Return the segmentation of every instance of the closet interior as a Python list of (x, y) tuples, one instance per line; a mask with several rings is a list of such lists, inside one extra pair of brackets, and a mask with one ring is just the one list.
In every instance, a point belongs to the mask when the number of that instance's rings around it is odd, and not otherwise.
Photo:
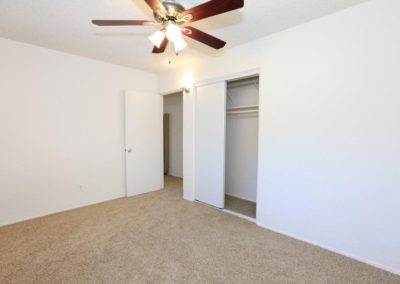
[(259, 92), (259, 76), (249, 78), (231, 81), (227, 81), (226, 114), (225, 161), (225, 209), (232, 212), (252, 218), (256, 218), (257, 178), (258, 156)]

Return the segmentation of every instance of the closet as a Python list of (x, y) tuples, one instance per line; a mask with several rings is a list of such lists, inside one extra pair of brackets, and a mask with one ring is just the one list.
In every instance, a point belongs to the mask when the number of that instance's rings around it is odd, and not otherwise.
[(195, 98), (195, 126), (194, 177), (195, 199), (208, 205), (223, 209), (227, 212), (241, 215), (252, 219), (256, 219), (256, 209), (258, 161), (258, 123), (259, 101), (259, 76), (253, 76), (234, 80), (214, 82), (197, 86)]
[(226, 117), (225, 146), (225, 209), (253, 218), (257, 217), (256, 216), (257, 181), (258, 129), (259, 96), (258, 77), (254, 77), (245, 79), (227, 82)]

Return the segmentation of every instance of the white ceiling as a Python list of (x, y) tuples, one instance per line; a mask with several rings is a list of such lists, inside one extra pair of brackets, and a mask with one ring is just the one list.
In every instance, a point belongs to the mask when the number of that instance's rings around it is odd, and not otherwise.
[[(192, 40), (188, 39), (189, 46), (178, 57), (174, 56), (172, 50), (162, 55), (155, 55), (151, 53), (152, 45), (146, 37), (155, 31), (155, 27), (98, 27), (91, 24), (90, 19), (152, 19), (152, 12), (143, 0), (0, 0), (0, 37), (12, 39), (69, 53), (140, 69), (157, 72), (176, 67), (185, 62), (205, 56), (217, 56), (225, 51), (217, 52)], [(228, 42), (226, 49), (239, 45), (337, 11), (367, 0), (245, 0), (245, 5), (243, 9), (195, 22), (193, 26), (201, 29)], [(187, 8), (206, 2), (201, 0), (183, 0), (179, 2)], [(172, 65), (167, 63), (172, 58)]]

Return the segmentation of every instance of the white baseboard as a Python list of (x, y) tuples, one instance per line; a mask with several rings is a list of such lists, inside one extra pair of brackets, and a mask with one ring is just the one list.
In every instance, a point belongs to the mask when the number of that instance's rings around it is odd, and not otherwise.
[(253, 223), (256, 223), (256, 219), (251, 217), (246, 216), (242, 214), (232, 211), (228, 209), (222, 209), (223, 212), (230, 214), (243, 219), (249, 221)]
[(257, 222), (256, 224), (260, 227), (281, 234), (298, 240), (321, 248), (338, 254), (358, 261), (369, 265), (386, 271), (397, 275), (400, 275), (400, 270), (395, 268), (380, 264), (365, 258), (361, 257), (336, 249), (323, 245), (318, 243), (298, 236), (290, 233), (285, 232), (281, 230), (273, 228), (269, 226), (261, 224), (262, 223)]
[(187, 201), (194, 202), (195, 200), (195, 198), (194, 197), (190, 195), (190, 196), (185, 195), (185, 193), (183, 193), (183, 199)]
[(51, 210), (43, 213), (31, 215), (31, 216), (20, 218), (14, 220), (1, 223), (0, 222), (0, 227), (8, 226), (11, 225), (36, 219), (46, 217), (53, 215), (62, 213), (90, 206), (115, 200), (123, 198), (126, 198), (125, 194), (121, 195), (103, 199), (98, 199), (100, 200), (86, 202), (81, 204), (63, 208), (58, 210)]

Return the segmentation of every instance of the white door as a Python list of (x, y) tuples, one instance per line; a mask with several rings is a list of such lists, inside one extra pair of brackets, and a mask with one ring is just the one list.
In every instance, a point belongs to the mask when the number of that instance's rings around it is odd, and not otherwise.
[(226, 82), (218, 82), (220, 83), (211, 84), (197, 87), (195, 101), (195, 198), (199, 201), (220, 208), (224, 208), (224, 199), (225, 195), (224, 184), (225, 148), (225, 123), (226, 101)]
[(163, 185), (163, 173), (162, 164), (163, 160), (162, 139), (162, 96), (156, 93), (140, 92), (126, 92), (125, 99), (125, 108), (126, 170), (127, 196), (131, 196), (149, 192), (161, 189)]

